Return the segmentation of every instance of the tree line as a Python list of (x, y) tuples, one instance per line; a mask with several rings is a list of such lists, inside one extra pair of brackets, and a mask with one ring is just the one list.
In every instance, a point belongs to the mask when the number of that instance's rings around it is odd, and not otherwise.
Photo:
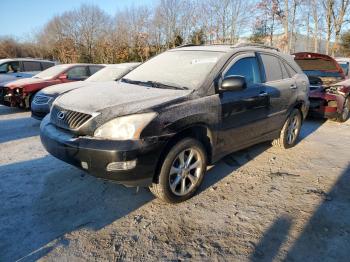
[(81, 62), (98, 63), (117, 63), (131, 61), (145, 61), (150, 57), (170, 48), (189, 43), (196, 44), (234, 44), (242, 40), (273, 45), (288, 53), (294, 51), (299, 35), (305, 35), (307, 43), (306, 51), (320, 52), (320, 41), (326, 41), (326, 53), (334, 55), (339, 54), (350, 55), (350, 34), (349, 27), (350, 17), (349, 4), (350, 0), (160, 0), (152, 6), (131, 6), (119, 11), (113, 17), (95, 5), (82, 5), (78, 8), (61, 14), (54, 17), (44, 25), (40, 31), (30, 41), (22, 42), (9, 37), (3, 37), (0, 41), (0, 58), (11, 57), (37, 57), (55, 60), (65, 63)]

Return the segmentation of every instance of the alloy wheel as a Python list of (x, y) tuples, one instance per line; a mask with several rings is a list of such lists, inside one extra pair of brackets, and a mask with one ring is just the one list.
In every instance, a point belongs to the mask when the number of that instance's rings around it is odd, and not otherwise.
[(179, 153), (175, 158), (170, 169), (169, 178), (169, 182), (170, 188), (173, 193), (178, 196), (183, 196), (189, 193), (194, 188), (195, 188), (199, 181), (200, 176), (202, 172), (203, 164), (203, 160), (198, 150), (194, 148), (188, 148)]
[(300, 120), (297, 114), (294, 114), (289, 123), (287, 134), (287, 143), (290, 145), (294, 143), (297, 138), (300, 126)]

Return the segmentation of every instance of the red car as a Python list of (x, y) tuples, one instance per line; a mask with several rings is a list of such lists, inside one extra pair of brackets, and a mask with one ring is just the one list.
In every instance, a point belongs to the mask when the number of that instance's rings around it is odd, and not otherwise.
[(310, 102), (309, 115), (322, 117), (344, 122), (348, 119), (350, 110), (350, 100), (349, 96), (350, 92), (350, 80), (347, 80), (341, 67), (331, 56), (315, 53), (301, 52), (294, 54), (294, 58), (304, 72), (308, 76), (310, 83), (310, 87), (309, 98)]
[(22, 79), (10, 82), (6, 84), (2, 87), (2, 96), (0, 100), (2, 104), (14, 107), (30, 108), (31, 102), (36, 92), (46, 87), (53, 85), (75, 81), (79, 81), (84, 80), (105, 66), (101, 65), (89, 64), (60, 64), (62, 65), (57, 65), (41, 72), (31, 78)]

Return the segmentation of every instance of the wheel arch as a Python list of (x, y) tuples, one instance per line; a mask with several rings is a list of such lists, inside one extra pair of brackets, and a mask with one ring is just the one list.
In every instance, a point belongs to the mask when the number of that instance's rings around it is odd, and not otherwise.
[(169, 139), (161, 152), (160, 157), (157, 163), (154, 176), (153, 177), (153, 182), (157, 183), (158, 175), (162, 164), (165, 158), (167, 153), (171, 148), (171, 147), (184, 138), (188, 137), (196, 139), (202, 143), (206, 151), (208, 163), (212, 163), (213, 146), (214, 142), (214, 138), (212, 130), (206, 125), (202, 123), (198, 123), (196, 124), (190, 125), (178, 132)]

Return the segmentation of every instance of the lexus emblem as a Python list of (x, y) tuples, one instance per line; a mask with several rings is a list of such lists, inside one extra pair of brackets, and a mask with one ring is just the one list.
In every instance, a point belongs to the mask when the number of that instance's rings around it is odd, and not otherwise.
[(57, 113), (57, 117), (59, 120), (63, 120), (65, 116), (65, 112), (64, 111), (60, 111)]

